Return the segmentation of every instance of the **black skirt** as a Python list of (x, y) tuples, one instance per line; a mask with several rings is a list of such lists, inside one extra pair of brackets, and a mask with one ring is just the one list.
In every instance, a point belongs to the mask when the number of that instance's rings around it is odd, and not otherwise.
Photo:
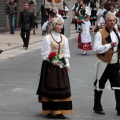
[[(68, 72), (66, 68), (64, 67), (65, 68), (60, 68), (56, 66), (55, 66), (51, 63), (47, 61), (43, 60), (41, 71), (40, 80), (37, 92), (38, 97), (39, 95), (39, 99), (40, 101), (42, 96), (53, 99), (60, 99), (67, 98), (71, 96), (70, 85), (68, 74)], [(61, 59), (64, 64), (65, 64), (65, 60), (63, 59)]]

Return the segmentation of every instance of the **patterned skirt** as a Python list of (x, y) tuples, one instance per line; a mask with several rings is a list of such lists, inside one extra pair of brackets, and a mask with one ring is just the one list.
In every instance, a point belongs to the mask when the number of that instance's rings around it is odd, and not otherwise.
[(81, 49), (86, 50), (84, 51), (91, 50), (92, 50), (92, 46), (91, 42), (82, 43), (81, 40), (81, 34), (79, 32), (78, 39), (78, 48)]

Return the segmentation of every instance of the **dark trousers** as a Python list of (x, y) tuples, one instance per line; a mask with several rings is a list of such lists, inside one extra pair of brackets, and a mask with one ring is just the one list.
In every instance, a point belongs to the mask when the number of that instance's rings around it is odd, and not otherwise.
[(14, 33), (15, 29), (15, 24), (16, 18), (15, 14), (11, 15), (8, 15), (9, 22), (10, 28), (10, 32), (13, 33)]
[(36, 21), (34, 24), (35, 28), (38, 28), (38, 23)]
[[(94, 90), (94, 105), (93, 110), (99, 111), (103, 111), (102, 104), (101, 106), (101, 101), (102, 91), (100, 91)], [(119, 111), (120, 111), (120, 90), (114, 90), (115, 94), (116, 106), (116, 110)]]
[(115, 90), (115, 94), (116, 104), (116, 110), (119, 111), (120, 111), (120, 90)]
[(99, 111), (103, 111), (102, 104), (101, 106), (101, 101), (102, 91), (100, 91), (94, 90), (94, 105), (93, 110)]
[(77, 29), (77, 20), (75, 18), (75, 29)]
[[(116, 106), (116, 110), (119, 111), (120, 111), (120, 83), (119, 71), (119, 67), (118, 63), (114, 63), (116, 64), (108, 64), (100, 80), (99, 81), (99, 88), (104, 89), (106, 83), (108, 79), (109, 79), (111, 87), (112, 87), (116, 90), (114, 90), (115, 92)], [(94, 108), (92, 109), (97, 110), (103, 111), (101, 110), (103, 110), (102, 108), (101, 101), (102, 91), (95, 90), (94, 93)], [(98, 81), (95, 81), (94, 85), (96, 85)], [(119, 89), (115, 89), (115, 88), (119, 88)]]
[(28, 47), (29, 43), (30, 35), (30, 30), (21, 30), (21, 37), (23, 40), (24, 47)]

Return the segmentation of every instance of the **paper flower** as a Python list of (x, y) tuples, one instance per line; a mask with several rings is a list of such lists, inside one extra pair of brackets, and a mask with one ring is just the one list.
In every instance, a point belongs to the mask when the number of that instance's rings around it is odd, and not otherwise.
[(51, 52), (48, 57), (51, 62), (55, 57), (57, 55), (56, 52)]
[(48, 57), (49, 61), (54, 64), (56, 64), (61, 68), (66, 67), (63, 63), (59, 57), (56, 53), (57, 52), (51, 52)]

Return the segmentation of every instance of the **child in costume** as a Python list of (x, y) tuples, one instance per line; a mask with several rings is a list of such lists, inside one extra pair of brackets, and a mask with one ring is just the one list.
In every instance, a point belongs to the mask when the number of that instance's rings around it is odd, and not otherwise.
[(78, 39), (78, 47), (79, 49), (83, 49), (83, 55), (86, 55), (88, 50), (92, 50), (92, 46), (91, 41), (92, 41), (90, 32), (91, 28), (91, 24), (89, 20), (89, 15), (85, 14), (84, 17), (84, 19), (81, 24), (81, 34), (79, 34)]

